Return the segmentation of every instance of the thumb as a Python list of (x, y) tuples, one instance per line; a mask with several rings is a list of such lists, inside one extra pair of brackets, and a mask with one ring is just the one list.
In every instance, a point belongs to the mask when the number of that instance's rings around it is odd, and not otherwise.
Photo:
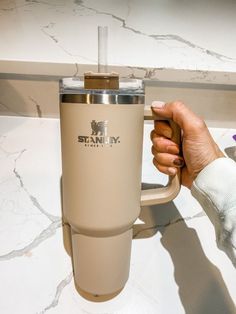
[(197, 116), (185, 105), (182, 102), (178, 101), (173, 102), (169, 103), (166, 103), (158, 101), (154, 101), (151, 106), (154, 112), (155, 113), (161, 117), (169, 119), (171, 119), (179, 125), (183, 131), (187, 133), (190, 132), (199, 132), (199, 127), (200, 129), (205, 125), (202, 119), (201, 119)]

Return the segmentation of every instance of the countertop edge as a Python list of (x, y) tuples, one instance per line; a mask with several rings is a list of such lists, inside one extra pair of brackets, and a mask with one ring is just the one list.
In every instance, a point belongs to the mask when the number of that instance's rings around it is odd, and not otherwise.
[[(235, 85), (236, 83), (236, 72), (207, 71), (203, 70), (180, 69), (166, 68), (158, 68), (126, 66), (127, 65), (115, 66), (109, 66), (109, 71), (118, 72), (122, 77), (141, 78), (152, 81), (173, 82), (196, 83), (212, 84)], [(0, 79), (7, 79), (21, 76), (25, 78), (30, 77), (34, 77), (40, 79), (57, 79), (63, 77), (79, 76), (88, 71), (97, 71), (97, 65), (93, 64), (62, 63), (28, 61), (10, 60), (0, 60)]]

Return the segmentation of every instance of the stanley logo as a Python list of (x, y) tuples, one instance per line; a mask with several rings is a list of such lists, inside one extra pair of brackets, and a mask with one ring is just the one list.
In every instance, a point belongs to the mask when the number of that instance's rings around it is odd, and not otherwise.
[(91, 123), (91, 129), (92, 131), (90, 136), (86, 135), (79, 135), (78, 137), (78, 141), (79, 143), (83, 143), (86, 147), (112, 147), (114, 143), (115, 144), (121, 143), (120, 142), (120, 137), (118, 136), (108, 136), (108, 122), (107, 120), (103, 121), (98, 121), (92, 120)]

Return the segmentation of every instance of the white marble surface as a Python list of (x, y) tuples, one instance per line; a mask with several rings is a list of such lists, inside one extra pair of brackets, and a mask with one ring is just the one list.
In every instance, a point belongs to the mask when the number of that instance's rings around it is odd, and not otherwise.
[[(0, 4), (0, 72), (11, 73), (28, 73), (56, 75), (63, 72), (72, 75), (76, 75), (86, 69), (90, 70), (97, 62), (97, 25), (109, 26), (109, 38), (108, 61), (109, 65), (116, 66), (118, 70), (128, 75), (140, 75), (150, 78), (158, 78), (161, 69), (182, 69), (201, 72), (195, 74), (196, 79), (200, 76), (209, 76), (206, 72), (217, 71), (231, 73), (236, 71), (236, 50), (235, 33), (236, 21), (235, 16), (236, 4), (233, 0), (197, 1), (169, 1), (153, 0), (146, 2), (139, 0), (114, 1), (102, 0), (97, 1), (87, 0), (46, 0), (2, 0)], [(28, 68), (34, 67), (33, 72)]]
[[(47, 119), (16, 117), (0, 117), (0, 272), (0, 314), (37, 314), (41, 313), (72, 314), (133, 314), (185, 314), (222, 314), (235, 313), (236, 295), (236, 272), (226, 255), (216, 247), (213, 227), (199, 205), (184, 187), (174, 202), (158, 207), (143, 208), (139, 220), (134, 228), (135, 239), (133, 240), (130, 275), (128, 283), (120, 295), (108, 302), (98, 304), (84, 300), (75, 290), (72, 278), (71, 262), (63, 247), (61, 220), (60, 189), (60, 177), (61, 173), (60, 154), (59, 121), (55, 119)], [(151, 163), (149, 132), (153, 126), (145, 125), (145, 132), (143, 168), (143, 181), (163, 183), (167, 179), (155, 171)], [(232, 135), (236, 133), (236, 129), (212, 129), (211, 132), (222, 149), (235, 146)]]

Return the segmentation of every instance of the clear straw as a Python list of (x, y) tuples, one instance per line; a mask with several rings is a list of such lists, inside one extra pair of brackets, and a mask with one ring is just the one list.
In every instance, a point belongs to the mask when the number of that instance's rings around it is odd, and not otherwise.
[(108, 31), (108, 27), (106, 26), (98, 26), (98, 73), (107, 73), (107, 45)]

